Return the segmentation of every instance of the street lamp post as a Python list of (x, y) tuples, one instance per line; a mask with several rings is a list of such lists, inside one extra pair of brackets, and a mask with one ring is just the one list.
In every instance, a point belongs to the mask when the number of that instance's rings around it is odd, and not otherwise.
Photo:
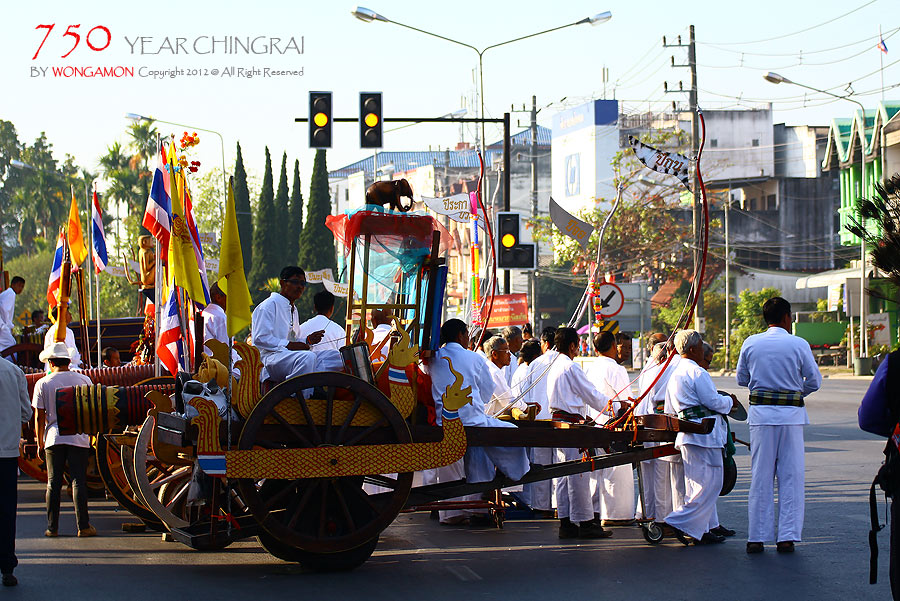
[[(860, 134), (860, 177), (859, 196), (862, 197), (865, 193), (866, 178), (864, 130), (865, 126), (865, 108), (860, 102), (848, 96), (843, 96), (794, 81), (776, 73), (770, 72), (763, 76), (765, 80), (774, 84), (785, 83), (794, 85), (833, 97), (837, 99), (849, 101), (857, 105), (862, 113), (863, 128)], [(865, 240), (861, 235), (860, 240), (860, 256), (861, 260), (860, 277), (860, 347), (859, 358), (867, 357), (868, 347), (866, 328), (867, 313), (866, 308), (866, 266), (867, 262)], [(860, 215), (860, 224), (865, 230), (865, 218)], [(851, 361), (854, 353), (852, 342), (850, 347)], [(851, 321), (851, 334), (852, 332), (852, 316)]]
[[(390, 19), (370, 9), (360, 6), (350, 13), (358, 19), (367, 23), (375, 21), (390, 23), (467, 48), (475, 52), (478, 57), (479, 118), (484, 119), (484, 105), (483, 56), (488, 50), (570, 27), (583, 24), (597, 25), (609, 21), (613, 15), (609, 10), (577, 21), (508, 40), (487, 46), (481, 49), (469, 44), (441, 35)], [(483, 157), (487, 160), (485, 149), (486, 145), (484, 120), (480, 125), (480, 134), (479, 149)], [(504, 197), (504, 210), (509, 211), (510, 195), (508, 190)], [(504, 292), (509, 294), (509, 271), (506, 272), (504, 283)], [(485, 198), (490, 198), (489, 183), (486, 178), (485, 183)], [(510, 150), (504, 147), (504, 153)], [(509, 174), (503, 176), (508, 178)]]

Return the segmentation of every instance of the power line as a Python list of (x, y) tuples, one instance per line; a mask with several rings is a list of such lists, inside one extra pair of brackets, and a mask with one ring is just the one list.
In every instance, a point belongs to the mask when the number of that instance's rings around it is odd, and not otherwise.
[[(809, 51), (802, 51), (787, 53), (776, 53), (754, 52), (724, 48), (712, 43), (702, 42), (697, 43), (717, 49), (721, 51), (744, 55), (776, 57), (799, 56), (824, 53), (842, 49), (858, 45), (862, 43), (871, 43), (872, 40), (878, 40), (880, 36), (868, 36), (860, 40), (846, 44), (829, 48)], [(888, 32), (892, 33), (900, 30), (900, 27)]]
[(870, 0), (862, 5), (838, 16), (818, 24), (796, 31), (790, 33), (763, 39), (757, 40), (737, 42), (712, 42), (711, 45), (728, 46), (747, 44), (753, 44), (767, 42), (782, 39), (810, 31), (841, 19), (861, 10), (879, 0)]

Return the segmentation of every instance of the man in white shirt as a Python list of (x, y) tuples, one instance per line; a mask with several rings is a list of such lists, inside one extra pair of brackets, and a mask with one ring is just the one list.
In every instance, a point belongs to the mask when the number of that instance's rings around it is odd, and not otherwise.
[[(748, 502), (749, 526), (747, 553), (762, 553), (766, 541), (776, 540), (778, 552), (794, 552), (794, 542), (800, 541), (804, 515), (804, 451), (803, 426), (809, 423), (804, 398), (820, 387), (822, 379), (807, 341), (790, 333), (792, 317), (790, 303), (781, 297), (773, 297), (763, 304), (763, 316), (769, 327), (766, 332), (748, 337), (741, 348), (737, 368), (737, 383), (750, 389), (748, 420), (751, 440), (751, 483)], [(774, 498), (774, 481), (778, 480), (779, 513), (777, 537), (775, 531)]]
[(323, 337), (321, 341), (311, 345), (311, 349), (320, 358), (323, 351), (338, 351), (344, 345), (345, 337), (345, 332), (338, 324), (330, 319), (334, 312), (335, 296), (331, 292), (324, 290), (314, 295), (313, 300), (317, 315), (302, 323), (300, 327), (300, 333), (301, 339), (316, 332), (323, 332)]
[(92, 381), (87, 376), (69, 370), (71, 351), (64, 343), (55, 343), (40, 354), (40, 360), (51, 364), (51, 372), (35, 383), (32, 403), (37, 415), (37, 435), (39, 446), (45, 452), (48, 475), (46, 502), (48, 523), (45, 537), (58, 537), (61, 492), (66, 470), (73, 481), (73, 496), (79, 538), (96, 536), (97, 532), (90, 524), (88, 510), (88, 493), (86, 485), (86, 472), (91, 444), (89, 435), (83, 434), (63, 436), (59, 434), (56, 409), (56, 392), (61, 388), (72, 386), (92, 385)]
[[(547, 389), (553, 418), (576, 423), (582, 422), (587, 415), (588, 406), (602, 412), (607, 406), (609, 398), (598, 390), (587, 378), (584, 372), (573, 360), (579, 353), (579, 336), (574, 328), (563, 327), (556, 330), (555, 345), (559, 353), (553, 362), (547, 375)], [(581, 473), (557, 479), (557, 494), (558, 514), (560, 519), (559, 538), (605, 538), (612, 534), (595, 521), (590, 487), (591, 477), (590, 473)], [(582, 457), (578, 448), (557, 448), (557, 457), (560, 462), (575, 461)]]
[(393, 328), (392, 316), (389, 312), (382, 309), (377, 309), (372, 311), (371, 316), (371, 323), (373, 327), (372, 355), (371, 358), (373, 362), (386, 361), (390, 348), (390, 341), (386, 340), (390, 334)]
[[(680, 454), (662, 458), (646, 460), (640, 463), (643, 485), (645, 507), (638, 507), (637, 517), (651, 518), (657, 521), (662, 521), (664, 517), (683, 504), (683, 467)], [(672, 356), (672, 360), (666, 368), (669, 352), (668, 343), (664, 339), (653, 346), (647, 362), (639, 377), (639, 396), (643, 397), (634, 410), (634, 416), (649, 415), (664, 412), (665, 388), (671, 374), (680, 357), (676, 354)], [(672, 505), (672, 484), (670, 476), (670, 462), (664, 460), (670, 457), (677, 457), (680, 469), (681, 497), (677, 507)], [(661, 443), (644, 442), (645, 447), (656, 446)]]
[(32, 410), (28, 396), (26, 379), (21, 369), (9, 362), (0, 361), (0, 570), (3, 586), (15, 586), (18, 582), (13, 572), (18, 563), (15, 553), (15, 539), (17, 504), (18, 461), (23, 424), (28, 423), (32, 415)]
[(507, 326), (502, 331), (501, 335), (508, 343), (511, 359), (510, 363), (504, 368), (504, 374), (509, 385), (511, 385), (513, 376), (518, 364), (518, 355), (524, 341), (522, 331), (518, 326)]
[[(541, 334), (540, 343), (541, 354), (528, 364), (527, 378), (529, 383), (526, 387), (533, 385), (527, 402), (537, 404), (539, 408), (536, 416), (536, 420), (551, 420), (552, 416), (547, 389), (547, 376), (554, 359), (560, 354), (555, 350), (554, 341), (556, 328), (551, 326), (544, 329)], [(541, 517), (554, 518), (554, 491), (556, 479), (549, 479), (526, 485), (532, 509)], [(554, 463), (556, 458), (556, 448), (535, 447), (531, 449), (531, 459), (533, 463), (540, 465), (550, 465)]]
[[(485, 411), (485, 405), (489, 402), (494, 389), (494, 382), (486, 360), (467, 348), (469, 341), (466, 324), (459, 319), (450, 319), (442, 325), (440, 337), (441, 347), (424, 367), (432, 380), (432, 395), (435, 403), (436, 423), (441, 426), (442, 396), (449, 386), (455, 382), (455, 376), (449, 369), (448, 357), (452, 362), (453, 369), (463, 377), (462, 388), (471, 387), (471, 401), (458, 410), (463, 426), (515, 428), (513, 424), (488, 416)], [(444, 482), (464, 478), (470, 483), (493, 481), (498, 469), (510, 479), (517, 480), (526, 474), (531, 467), (524, 447), (469, 447), (463, 460), (438, 469), (438, 480)], [(441, 520), (445, 522), (452, 516), (442, 512)]]
[(677, 531), (685, 541), (689, 537), (701, 543), (720, 543), (725, 541), (725, 537), (709, 531), (719, 526), (716, 505), (723, 480), (723, 450), (726, 440), (726, 425), (722, 415), (730, 412), (736, 401), (734, 396), (718, 392), (708, 372), (699, 365), (704, 356), (703, 342), (699, 333), (694, 330), (680, 330), (675, 337), (675, 349), (681, 356), (681, 360), (671, 375), (666, 391), (666, 402), (671, 405), (679, 419), (700, 422), (705, 418), (714, 417), (716, 423), (711, 433), (705, 434), (678, 432), (675, 447), (682, 453), (685, 477), (685, 505), (666, 516), (665, 522)]
[(302, 294), (306, 286), (305, 272), (300, 267), (290, 266), (281, 270), (280, 277), (280, 292), (274, 292), (256, 307), (252, 315), (251, 337), (254, 345), (259, 349), (262, 361), (269, 379), (283, 381), (298, 375), (317, 371), (316, 354), (310, 350), (310, 345), (320, 342), (325, 332), (314, 332), (304, 339), (300, 339), (300, 324), (294, 303)]
[(11, 279), (10, 285), (7, 289), (0, 293), (0, 352), (16, 344), (16, 341), (12, 333), (14, 325), (15, 311), (15, 300), (17, 295), (21, 293), (24, 288), (25, 281), (21, 276), (16, 276)]
[[(610, 413), (590, 413), (596, 423), (605, 423), (613, 419), (623, 408), (627, 407), (631, 389), (627, 370), (617, 362), (618, 352), (615, 336), (609, 332), (600, 332), (593, 338), (593, 346), (598, 355), (590, 364), (585, 372), (588, 379), (601, 393), (613, 400)], [(611, 468), (607, 468), (591, 473), (595, 519), (601, 520), (604, 525), (624, 525), (633, 521), (635, 513), (635, 505), (633, 471), (631, 463)]]
[[(64, 343), (71, 353), (71, 363), (70, 367), (79, 368), (82, 366), (80, 353), (77, 348), (74, 333), (68, 326), (72, 319), (71, 313), (66, 310), (66, 333)], [(44, 351), (51, 349), (56, 342), (56, 335), (59, 328), (63, 326), (58, 322), (58, 307), (52, 307), (51, 314), (56, 323), (49, 327), (44, 337)], [(44, 362), (45, 371), (50, 371), (50, 365)]]
[(202, 310), (204, 344), (210, 340), (215, 340), (226, 345), (230, 343), (230, 338), (227, 333), (227, 319), (225, 311), (227, 304), (227, 297), (216, 282), (210, 288), (210, 303)]
[(527, 409), (525, 403), (520, 400), (513, 406), (508, 407), (514, 398), (513, 392), (506, 379), (506, 369), (511, 362), (510, 346), (502, 336), (494, 336), (484, 344), (486, 355), (488, 359), (487, 363), (494, 385), (493, 391), (489, 402), (486, 407), (486, 413), (490, 416), (496, 416), (502, 412), (510, 413), (513, 407), (522, 411)]

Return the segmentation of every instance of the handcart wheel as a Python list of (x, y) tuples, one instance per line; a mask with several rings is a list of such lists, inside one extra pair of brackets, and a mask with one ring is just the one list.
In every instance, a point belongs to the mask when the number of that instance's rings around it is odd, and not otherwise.
[(649, 522), (641, 526), (643, 535), (645, 539), (649, 544), (654, 545), (660, 543), (664, 537), (662, 526), (656, 522)]
[[(411, 490), (413, 474), (407, 472), (389, 476), (374, 474), (364, 476), (278, 480), (239, 479), (238, 486), (241, 497), (269, 536), (260, 537), (277, 552), (277, 556), (300, 562), (315, 570), (350, 569), (362, 563), (373, 552), (378, 536), (399, 514)], [(292, 378), (270, 390), (256, 405), (243, 426), (238, 446), (241, 451), (257, 448), (280, 449), (300, 449), (324, 446), (353, 446), (408, 443), (412, 440), (406, 422), (384, 394), (363, 380), (348, 374), (333, 372), (319, 372)], [(314, 419), (302, 391), (312, 389), (318, 397), (325, 396), (325, 418)], [(368, 426), (349, 426), (362, 406), (372, 417)], [(363, 487), (364, 480), (377, 484), (389, 491), (369, 494)]]
[(138, 518), (148, 526), (159, 531), (166, 531), (165, 526), (153, 512), (137, 499), (126, 478), (122, 461), (122, 456), (118, 445), (108, 437), (117, 435), (102, 435), (97, 436), (96, 447), (97, 465), (99, 474), (103, 481), (109, 494), (127, 511)]
[(296, 562), (313, 571), (322, 572), (348, 571), (356, 568), (363, 564), (373, 554), (378, 542), (378, 536), (373, 539), (354, 549), (335, 553), (310, 553), (281, 543), (266, 531), (262, 530), (257, 537), (262, 547), (270, 554), (285, 561)]

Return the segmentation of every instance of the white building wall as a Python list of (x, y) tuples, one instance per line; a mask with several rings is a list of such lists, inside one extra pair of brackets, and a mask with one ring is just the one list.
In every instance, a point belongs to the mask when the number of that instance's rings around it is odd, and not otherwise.
[(703, 157), (703, 162), (712, 166), (710, 182), (774, 176), (774, 138), (772, 109), (755, 109), (753, 110), (717, 110), (704, 113), (707, 131), (707, 139)]

